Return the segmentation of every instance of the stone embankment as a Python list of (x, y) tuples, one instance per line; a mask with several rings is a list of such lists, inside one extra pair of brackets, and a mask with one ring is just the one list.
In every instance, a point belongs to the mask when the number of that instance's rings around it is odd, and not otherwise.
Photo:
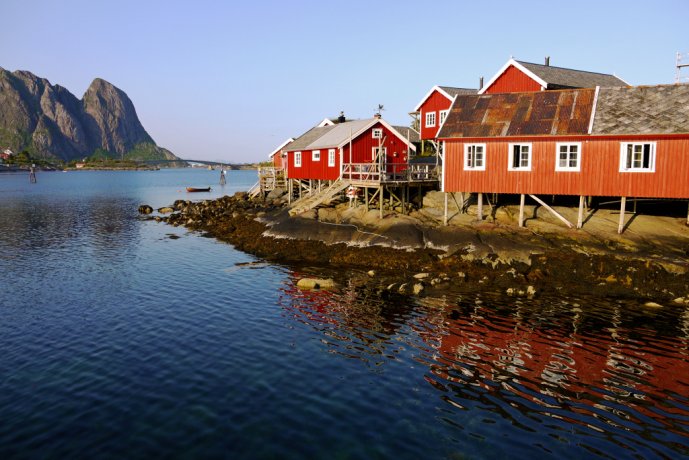
[[(283, 199), (253, 200), (244, 192), (214, 200), (197, 201), (179, 200), (155, 214), (150, 206), (142, 205), (138, 211), (157, 221), (206, 233), (243, 251), (272, 262), (299, 267), (319, 267), (335, 269), (340, 274), (357, 274), (356, 279), (384, 291), (414, 295), (449, 289), (469, 292), (491, 290), (514, 296), (531, 298), (546, 292), (563, 294), (590, 294), (671, 303), (689, 303), (689, 263), (674, 249), (668, 254), (659, 254), (654, 243), (647, 248), (617, 239), (598, 238), (589, 234), (566, 232), (539, 232), (493, 222), (474, 223), (462, 222), (443, 227), (428, 210), (407, 216), (389, 212), (381, 221), (376, 210), (368, 212), (363, 207), (350, 208), (345, 204), (309, 212), (302, 217), (289, 217)], [(670, 247), (683, 247), (681, 239)], [(313, 287), (321, 287), (316, 279)]]

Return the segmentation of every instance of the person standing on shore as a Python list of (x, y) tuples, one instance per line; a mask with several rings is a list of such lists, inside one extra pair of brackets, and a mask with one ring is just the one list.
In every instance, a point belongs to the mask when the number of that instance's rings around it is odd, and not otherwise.
[(35, 164), (32, 164), (29, 171), (29, 175), (30, 183), (35, 183), (37, 182), (35, 168)]
[(224, 167), (222, 166), (221, 166), (220, 185), (225, 185), (226, 183), (226, 172)]

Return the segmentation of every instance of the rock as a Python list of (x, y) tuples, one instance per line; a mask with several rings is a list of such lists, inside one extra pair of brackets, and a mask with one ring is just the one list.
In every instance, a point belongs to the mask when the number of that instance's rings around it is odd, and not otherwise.
[(465, 272), (458, 272), (457, 275), (458, 279), (462, 281), (465, 281), (467, 278), (467, 276)]
[(393, 284), (388, 285), (386, 289), (386, 290), (391, 291), (395, 289), (396, 285), (396, 283), (391, 283)]
[(408, 283), (404, 283), (399, 287), (398, 291), (400, 294), (404, 294), (408, 293)]
[(650, 308), (662, 308), (662, 305), (659, 304), (655, 302), (649, 301), (644, 304), (645, 307)]
[(535, 288), (533, 286), (529, 285), (527, 288), (526, 293), (527, 297), (532, 298), (535, 296), (536, 292)]
[(374, 277), (376, 273), (374, 270), (369, 270), (367, 273), (368, 276), (370, 277)]
[(172, 212), (175, 210), (171, 207), (162, 207), (157, 210), (160, 214), (167, 214)]
[(153, 208), (151, 206), (147, 205), (140, 205), (138, 209), (138, 212), (141, 214), (149, 214), (153, 212)]
[(417, 295), (424, 291), (424, 285), (420, 283), (416, 283), (413, 287), (413, 291), (414, 295)]
[(269, 192), (266, 198), (269, 201), (274, 200), (281, 197), (282, 196), (286, 193), (286, 190), (282, 188), (279, 187)]
[(418, 273), (414, 275), (414, 278), (419, 280), (424, 279), (429, 277), (429, 273)]
[(678, 297), (673, 300), (674, 303), (679, 304), (684, 304), (686, 302), (684, 297)]
[(334, 281), (331, 279), (304, 278), (303, 278), (297, 282), (297, 287), (304, 290), (319, 289), (332, 289), (335, 285)]
[(507, 288), (506, 290), (506, 294), (510, 296), (512, 296), (516, 293), (515, 292), (514, 288)]

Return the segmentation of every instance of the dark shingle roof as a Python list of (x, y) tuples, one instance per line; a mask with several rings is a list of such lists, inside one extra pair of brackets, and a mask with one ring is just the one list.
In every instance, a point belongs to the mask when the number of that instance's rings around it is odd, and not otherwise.
[(312, 128), (297, 138), (291, 143), (286, 147), (291, 151), (299, 150), (304, 149), (325, 134), (331, 130), (338, 125), (327, 125), (329, 126), (317, 127)]
[(578, 89), (542, 92), (485, 94), (481, 95), (461, 95), (457, 97), (438, 135), (439, 138), (526, 136), (527, 135), (567, 135), (587, 133), (595, 93), (595, 89)]
[(415, 143), (420, 142), (420, 134), (412, 128), (405, 126), (393, 126), (394, 129), (399, 132), (401, 136), (405, 139), (409, 139), (410, 142)]
[(547, 83), (549, 88), (593, 88), (597, 86), (606, 87), (628, 86), (628, 84), (614, 75), (584, 71), (545, 65), (531, 63), (520, 61), (515, 61), (536, 75)]
[(477, 89), (461, 88), (445, 86), (439, 86), (437, 87), (441, 89), (453, 97), (459, 94), (476, 94), (478, 90)]
[(689, 84), (671, 85), (607, 88), (601, 88), (598, 97), (592, 130), (591, 134), (670, 134), (689, 133)]

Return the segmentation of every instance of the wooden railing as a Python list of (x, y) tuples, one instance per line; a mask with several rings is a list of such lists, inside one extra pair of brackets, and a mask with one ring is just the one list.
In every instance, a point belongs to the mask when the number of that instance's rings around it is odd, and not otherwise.
[(342, 178), (344, 180), (355, 182), (374, 182), (378, 183), (393, 182), (407, 182), (434, 181), (438, 179), (438, 167), (434, 164), (420, 164), (394, 163), (385, 165), (381, 168), (380, 164), (372, 163), (348, 163), (343, 165)]

